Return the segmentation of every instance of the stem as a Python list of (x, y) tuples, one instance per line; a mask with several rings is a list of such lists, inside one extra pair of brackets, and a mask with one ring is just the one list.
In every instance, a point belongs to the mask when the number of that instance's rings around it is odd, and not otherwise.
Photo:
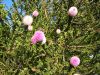
[(46, 9), (46, 4), (45, 0), (42, 0), (42, 5), (44, 10), (45, 16), (48, 20), (47, 10)]
[(86, 45), (80, 46), (82, 45), (77, 46), (73, 45), (74, 46), (67, 45), (67, 47), (72, 48), (83, 48), (90, 47), (94, 47), (96, 45), (89, 45), (91, 46)]
[(69, 71), (68, 75), (73, 75), (74, 69), (75, 68), (71, 68), (70, 73)]
[[(70, 29), (71, 25), (70, 25), (73, 18), (74, 17), (68, 16), (68, 21), (67, 19), (68, 27), (63, 31), (66, 31)], [(75, 4), (73, 2), (72, 0), (68, 0), (68, 9)]]

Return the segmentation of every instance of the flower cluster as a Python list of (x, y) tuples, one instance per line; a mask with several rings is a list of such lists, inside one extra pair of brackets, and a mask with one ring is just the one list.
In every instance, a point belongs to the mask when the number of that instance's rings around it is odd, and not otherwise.
[[(35, 32), (31, 39), (31, 43), (33, 44), (37, 44), (38, 42), (42, 42), (42, 44), (45, 44), (46, 43), (46, 39), (45, 35), (43, 31), (37, 30), (39, 31), (35, 31)], [(23, 17), (23, 23), (24, 25), (28, 25), (28, 30), (31, 31), (32, 31), (33, 27), (31, 26), (33, 21), (33, 20), (32, 16), (28, 15), (27, 15)], [(72, 58), (71, 56), (70, 63), (72, 66), (76, 67), (80, 64), (80, 60), (79, 57), (75, 56), (73, 56)], [(77, 15), (78, 11), (76, 7), (75, 6), (71, 6), (73, 7), (70, 7), (68, 11), (68, 15), (73, 17)], [(31, 14), (35, 17), (37, 17), (39, 14), (40, 13), (36, 10)], [(60, 34), (61, 32), (60, 28), (59, 30), (58, 28), (56, 31), (57, 34)]]
[[(23, 24), (28, 26), (28, 30), (31, 31), (32, 31), (33, 27), (31, 26), (33, 22), (33, 17), (29, 15), (27, 15), (23, 17)], [(34, 18), (35, 17), (39, 15), (39, 13), (36, 9), (33, 13)]]

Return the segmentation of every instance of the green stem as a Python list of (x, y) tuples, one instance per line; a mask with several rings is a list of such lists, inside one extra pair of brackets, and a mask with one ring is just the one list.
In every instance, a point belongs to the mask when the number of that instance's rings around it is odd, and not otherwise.
[(75, 68), (72, 68), (68, 74), (68, 75), (72, 75), (74, 72)]

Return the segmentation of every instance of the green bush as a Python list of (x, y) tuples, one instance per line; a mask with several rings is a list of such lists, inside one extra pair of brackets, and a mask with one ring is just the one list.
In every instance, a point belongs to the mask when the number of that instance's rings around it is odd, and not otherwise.
[[(0, 3), (0, 6), (0, 17), (0, 75), (73, 75), (76, 73), (80, 73), (80, 75), (99, 75), (100, 73), (100, 0), (16, 0), (12, 0), (13, 4), (11, 8), (9, 10), (5, 10)], [(43, 30), (46, 36), (47, 41), (46, 44), (42, 45), (43, 44), (39, 43), (35, 45), (31, 45), (31, 41), (30, 43), (31, 38), (36, 30), (40, 30), (39, 29)], [(34, 10), (36, 10), (36, 8), (39, 12), (39, 16), (35, 17), (33, 17), (34, 19), (32, 25), (34, 30), (30, 31), (27, 30), (27, 26), (23, 25), (22, 20), (23, 16), (27, 15), (31, 15)], [(81, 62), (79, 66), (74, 68), (74, 67), (70, 65), (69, 61), (72, 56), (79, 56)], [(69, 16), (68, 14), (68, 10), (71, 6), (75, 6), (78, 8), (78, 12), (77, 16), (73, 17)], [(57, 35), (56, 31), (57, 29), (61, 29), (61, 33)]]

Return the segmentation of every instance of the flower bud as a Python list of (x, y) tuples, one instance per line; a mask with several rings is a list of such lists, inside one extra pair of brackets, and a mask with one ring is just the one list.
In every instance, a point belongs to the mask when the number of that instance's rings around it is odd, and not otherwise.
[(33, 13), (33, 16), (37, 17), (39, 14), (39, 13), (36, 9)]
[(56, 31), (57, 34), (60, 34), (61, 32), (60, 28), (59, 30), (58, 28)]
[(30, 24), (28, 27), (29, 32), (30, 31), (34, 30), (33, 29), (33, 28)]

